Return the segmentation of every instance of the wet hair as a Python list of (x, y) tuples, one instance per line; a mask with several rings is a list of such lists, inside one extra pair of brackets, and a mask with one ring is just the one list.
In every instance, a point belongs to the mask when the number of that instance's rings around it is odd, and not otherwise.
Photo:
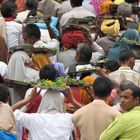
[(78, 43), (77, 52), (80, 56), (80, 61), (89, 62), (90, 62), (92, 55), (92, 47), (89, 45), (84, 43), (80, 43), (79, 45)]
[(45, 79), (43, 80), (49, 79), (47, 80), (55, 81), (57, 75), (57, 71), (54, 66), (55, 65), (50, 64), (48, 65), (46, 65), (41, 68), (39, 72), (39, 76), (41, 80)]
[(134, 53), (130, 50), (124, 50), (120, 52), (119, 61), (123, 63), (127, 61), (131, 58), (135, 58), (135, 57)]
[(75, 7), (83, 6), (82, 5), (83, 0), (70, 0), (71, 5)]
[(12, 14), (16, 11), (17, 7), (16, 3), (12, 1), (7, 1), (3, 3), (2, 4), (1, 9), (1, 13), (4, 18), (11, 17), (12, 17)]
[(36, 9), (37, 10), (38, 5), (39, 1), (37, 0), (26, 0), (26, 5), (27, 9), (31, 10)]
[(133, 98), (134, 97), (140, 97), (140, 88), (133, 83), (134, 82), (128, 81), (127, 80), (123, 82), (120, 84), (120, 90), (123, 91), (128, 90), (128, 89), (132, 91)]
[(28, 24), (23, 28), (23, 32), (25, 32), (29, 38), (32, 37), (37, 38), (35, 39), (40, 39), (41, 35), (41, 33), (38, 26), (34, 24)]
[(8, 88), (4, 85), (2, 84), (0, 84), (0, 101), (6, 103), (7, 102), (10, 95)]
[(100, 77), (96, 78), (96, 79), (93, 85), (94, 92), (95, 96), (102, 98), (106, 97), (111, 93), (113, 86), (113, 85), (110, 79), (108, 78), (103, 77)]
[(118, 70), (118, 69), (120, 66), (118, 62), (119, 61), (112, 60), (107, 61), (104, 65), (104, 67), (110, 71), (111, 72)]

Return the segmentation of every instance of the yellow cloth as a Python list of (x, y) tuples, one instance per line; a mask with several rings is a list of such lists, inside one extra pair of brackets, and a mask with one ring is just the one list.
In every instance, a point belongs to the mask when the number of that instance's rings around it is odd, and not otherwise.
[(115, 0), (114, 3), (116, 4), (120, 4), (126, 1), (124, 0)]
[(110, 0), (106, 0), (102, 2), (101, 1), (100, 8), (100, 14), (105, 14), (110, 12), (110, 5), (114, 3)]
[[(87, 91), (84, 89), (80, 89), (81, 95), (81, 103), (85, 105), (91, 102), (90, 96), (89, 96)], [(84, 78), (83, 81), (87, 84), (93, 85), (93, 84), (95, 80), (96, 79), (92, 76), (88, 76)]]
[(101, 27), (101, 31), (105, 34), (109, 35), (116, 36), (119, 34), (120, 29), (120, 25), (119, 20), (110, 19), (106, 19), (102, 22)]
[(36, 68), (41, 69), (44, 65), (49, 64), (51, 64), (51, 62), (49, 58), (46, 54), (40, 53), (36, 53), (38, 54), (34, 54), (32, 57), (32, 59), (34, 63)]
[(140, 24), (139, 22), (138, 31), (139, 33), (140, 31)]

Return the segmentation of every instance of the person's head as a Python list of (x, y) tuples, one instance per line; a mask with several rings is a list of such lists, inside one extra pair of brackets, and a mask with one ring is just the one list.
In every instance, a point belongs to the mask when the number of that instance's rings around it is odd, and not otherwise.
[(118, 36), (120, 29), (120, 25), (119, 20), (109, 19), (107, 19), (103, 21), (101, 25), (101, 31), (106, 35), (107, 35), (116, 36), (114, 37)]
[(107, 61), (104, 65), (104, 67), (106, 74), (109, 74), (111, 72), (118, 70), (118, 69), (120, 66), (118, 62), (119, 61), (112, 60)]
[(24, 27), (23, 28), (23, 38), (26, 43), (28, 43), (32, 45), (37, 41), (40, 39), (41, 35), (41, 33), (37, 25), (33, 24), (28, 24)]
[(2, 4), (1, 9), (1, 13), (4, 18), (8, 18), (11, 17), (15, 19), (17, 15), (17, 6), (15, 2), (11, 1), (7, 1), (3, 3)]
[(0, 84), (0, 101), (4, 103), (6, 103), (7, 102), (10, 95), (8, 88), (4, 85), (2, 84)]
[(124, 2), (124, 3), (119, 4), (117, 10), (117, 15), (125, 17), (130, 17), (132, 13), (132, 5), (128, 3)]
[(93, 85), (94, 93), (95, 97), (102, 99), (106, 99), (110, 94), (112, 90), (113, 86), (113, 85), (110, 79), (103, 77), (100, 77), (96, 78), (96, 79)]
[(107, 0), (100, 3), (100, 14), (109, 14), (110, 12), (110, 5), (114, 3), (110, 0)]
[(77, 7), (82, 6), (82, 4), (83, 0), (70, 0), (71, 6), (73, 7)]
[(48, 65), (46, 65), (41, 68), (39, 72), (39, 76), (41, 80), (46, 80), (47, 79), (53, 81), (55, 81), (57, 75), (57, 71), (54, 66), (55, 65), (50, 64)]
[(120, 52), (119, 61), (121, 66), (125, 65), (126, 66), (133, 68), (133, 67), (135, 64), (135, 57), (134, 53), (130, 50), (124, 50)]
[(128, 111), (134, 108), (134, 107), (139, 105), (140, 103), (140, 88), (133, 83), (129, 81), (124, 81), (126, 82), (121, 83), (120, 87), (121, 95), (121, 104), (120, 104), (123, 111)]
[(132, 46), (131, 50), (134, 54), (136, 59), (140, 59), (140, 50), (139, 45), (133, 45), (133, 48)]
[(26, 0), (25, 4), (26, 4), (27, 9), (30, 10), (37, 9), (39, 1), (37, 0)]
[(81, 44), (78, 44), (76, 52), (76, 54), (75, 58), (77, 62), (90, 62), (92, 55), (92, 47), (90, 45), (83, 43), (79, 43)]
[(139, 32), (135, 29), (129, 29), (125, 31), (121, 36), (118, 41), (119, 42), (124, 45), (127, 45), (131, 47), (132, 46), (136, 44), (139, 44), (140, 42), (140, 37)]

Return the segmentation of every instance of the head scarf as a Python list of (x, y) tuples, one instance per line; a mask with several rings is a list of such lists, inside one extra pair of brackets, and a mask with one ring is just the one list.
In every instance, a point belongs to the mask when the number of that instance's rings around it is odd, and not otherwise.
[[(86, 90), (83, 88), (80, 89), (81, 97), (81, 103), (85, 105), (91, 102), (90, 96), (88, 94), (87, 90)], [(92, 76), (86, 76), (83, 80), (86, 84), (93, 85), (94, 82), (96, 78)], [(92, 91), (92, 93), (93, 93), (93, 92)]]
[(63, 112), (63, 108), (64, 98), (63, 94), (57, 91), (49, 90), (44, 94), (44, 95), (40, 104), (38, 111), (38, 113), (54, 113), (52, 114), (57, 113), (61, 113)]
[(31, 68), (25, 66), (25, 62), (31, 60), (29, 56), (28, 56), (26, 52), (22, 51), (17, 51), (13, 53), (9, 61), (8, 66), (7, 72), (5, 78), (13, 80), (21, 81), (30, 80), (37, 81), (39, 78), (39, 72)]
[(100, 3), (100, 14), (105, 14), (110, 13), (110, 5), (114, 3), (110, 0), (106, 0)]
[(138, 31), (134, 29), (128, 29), (128, 30), (124, 32), (117, 42), (115, 44), (110, 50), (108, 56), (108, 58), (111, 60), (118, 60), (119, 58), (120, 53), (122, 50), (126, 50), (129, 49), (135, 45), (140, 44), (140, 37)]
[(110, 19), (106, 19), (102, 22), (101, 27), (101, 31), (105, 34), (109, 35), (116, 36), (119, 34), (120, 28), (119, 20)]

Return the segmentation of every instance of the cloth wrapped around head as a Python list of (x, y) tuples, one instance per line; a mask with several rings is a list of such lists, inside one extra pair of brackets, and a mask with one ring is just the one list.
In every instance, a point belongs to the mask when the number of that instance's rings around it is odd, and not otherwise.
[(101, 25), (101, 31), (105, 34), (109, 35), (116, 36), (119, 34), (120, 29), (120, 25), (119, 20), (109, 19), (107, 19), (103, 21)]
[(91, 37), (89, 31), (82, 27), (77, 25), (65, 25), (63, 28), (62, 42), (65, 48), (68, 49), (72, 48), (77, 47), (77, 44), (82, 43), (91, 44), (92, 42)]
[(57, 113), (61, 113), (63, 112), (64, 96), (63, 94), (57, 91), (52, 90), (48, 90), (44, 95), (40, 104), (40, 105), (38, 109), (38, 113), (50, 113), (54, 114)]
[(106, 0), (100, 3), (100, 14), (105, 14), (110, 13), (110, 5), (114, 3), (110, 0)]

